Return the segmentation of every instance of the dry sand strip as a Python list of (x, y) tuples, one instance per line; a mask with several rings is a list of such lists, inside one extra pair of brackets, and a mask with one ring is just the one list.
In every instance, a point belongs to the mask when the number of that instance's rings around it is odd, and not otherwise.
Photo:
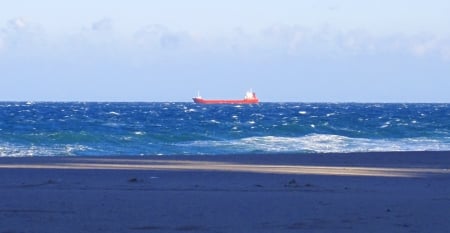
[(21, 232), (450, 232), (450, 152), (397, 152), (393, 153), (383, 153), (268, 155), (193, 156), (97, 157), (58, 157), (0, 158), (0, 233)]

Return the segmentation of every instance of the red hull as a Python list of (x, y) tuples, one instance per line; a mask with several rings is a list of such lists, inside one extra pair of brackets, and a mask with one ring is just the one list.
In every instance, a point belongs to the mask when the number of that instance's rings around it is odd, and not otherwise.
[(259, 103), (259, 100), (255, 98), (256, 99), (252, 99), (234, 100), (208, 100), (201, 98), (196, 97), (192, 99), (194, 100), (193, 101), (198, 104), (255, 104)]
[(198, 104), (256, 104), (260, 101), (259, 100), (256, 96), (255, 92), (251, 91), (248, 91), (245, 96), (244, 99), (240, 100), (209, 100), (203, 99), (198, 93), (198, 96), (193, 98), (193, 101)]

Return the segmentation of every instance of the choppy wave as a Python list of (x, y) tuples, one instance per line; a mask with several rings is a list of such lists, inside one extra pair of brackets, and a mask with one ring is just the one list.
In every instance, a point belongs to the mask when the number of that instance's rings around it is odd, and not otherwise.
[(450, 138), (440, 139), (418, 138), (390, 139), (380, 139), (352, 138), (336, 135), (313, 134), (300, 137), (277, 137), (273, 136), (253, 137), (231, 140), (200, 140), (189, 142), (146, 144), (132, 150), (125, 145), (107, 146), (96, 145), (92, 146), (70, 144), (62, 145), (40, 146), (28, 146), (8, 144), (0, 145), (0, 156), (11, 156), (15, 157), (34, 156), (64, 156), (87, 155), (103, 156), (112, 155), (170, 155), (174, 154), (197, 155), (243, 154), (297, 153), (340, 153), (363, 152), (411, 151), (450, 151)]
[(450, 104), (368, 104), (296, 103), (264, 103), (256, 105), (214, 105), (208, 106), (189, 103), (39, 103), (0, 102), (0, 156), (40, 156), (129, 155), (212, 154), (277, 153), (321, 153), (344, 152), (405, 151), (437, 151), (450, 150)]

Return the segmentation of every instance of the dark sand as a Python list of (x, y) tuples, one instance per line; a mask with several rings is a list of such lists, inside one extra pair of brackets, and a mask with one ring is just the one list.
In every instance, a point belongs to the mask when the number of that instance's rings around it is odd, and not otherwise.
[(404, 152), (398, 153), (313, 154), (299, 155), (184, 156), (108, 157), (60, 157), (0, 158), (0, 233), (39, 232), (200, 232), (450, 232), (450, 152)]

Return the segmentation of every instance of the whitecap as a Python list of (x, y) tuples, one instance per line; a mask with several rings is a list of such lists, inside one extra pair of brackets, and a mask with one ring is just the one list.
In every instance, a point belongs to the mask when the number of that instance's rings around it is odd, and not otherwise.
[(308, 113), (305, 111), (299, 111), (298, 113), (301, 115), (306, 115)]
[(191, 108), (189, 109), (187, 109), (183, 112), (187, 113), (196, 112), (196, 110)]
[(391, 124), (391, 122), (389, 121), (385, 122), (380, 128), (386, 128), (390, 126)]
[(132, 137), (128, 136), (124, 136), (119, 139), (122, 141), (131, 141), (134, 139)]
[(112, 111), (107, 114), (119, 116), (121, 114), (113, 111)]
[(258, 113), (253, 113), (255, 114), (251, 114), (251, 116), (260, 118), (264, 118), (266, 116), (264, 114)]

